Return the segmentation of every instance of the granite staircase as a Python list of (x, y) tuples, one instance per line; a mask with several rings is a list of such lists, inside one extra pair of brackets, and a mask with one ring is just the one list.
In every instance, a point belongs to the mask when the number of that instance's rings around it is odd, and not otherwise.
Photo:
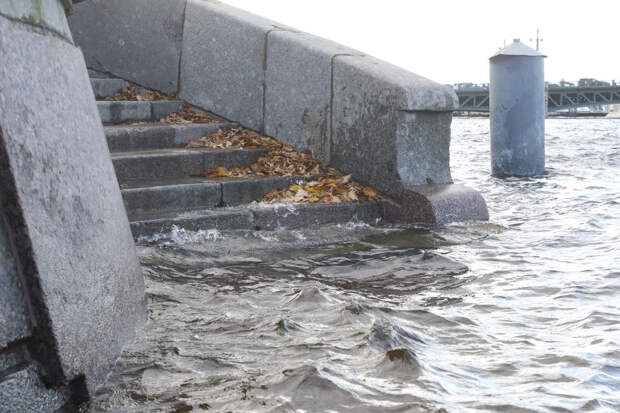
[(205, 149), (187, 148), (190, 141), (219, 131), (235, 128), (237, 124), (220, 118), (212, 114), (206, 114), (214, 120), (209, 123), (192, 123), (176, 124), (159, 121), (182, 108), (183, 101), (107, 101), (103, 99), (130, 85), (121, 79), (106, 78), (90, 71), (92, 83), (113, 163), (135, 239), (170, 231), (175, 226), (195, 231), (203, 229), (232, 230), (273, 230), (281, 228), (296, 228), (357, 221), (375, 224), (381, 220), (385, 211), (385, 202), (310, 204), (267, 204), (259, 202), (264, 195), (275, 189), (287, 188), (308, 178), (293, 176), (275, 176), (244, 178), (205, 178), (205, 171), (219, 167), (229, 168), (249, 166), (268, 153), (270, 149)]

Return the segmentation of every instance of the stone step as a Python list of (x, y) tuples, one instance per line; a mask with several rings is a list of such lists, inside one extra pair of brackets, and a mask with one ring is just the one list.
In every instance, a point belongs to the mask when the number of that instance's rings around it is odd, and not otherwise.
[(147, 150), (173, 148), (182, 148), (186, 146), (190, 140), (195, 139), (211, 134), (220, 130), (226, 130), (236, 128), (238, 124), (231, 122), (216, 122), (207, 124), (183, 124), (179, 125), (161, 124), (156, 123), (144, 125), (107, 126), (104, 128), (110, 152), (115, 152)]
[(383, 202), (368, 202), (362, 203), (284, 205), (266, 205), (262, 204), (239, 207), (222, 208), (178, 213), (170, 213), (146, 214), (131, 220), (131, 227), (135, 238), (148, 237), (161, 233), (169, 232), (175, 226), (193, 231), (216, 229), (221, 230), (276, 230), (281, 228), (294, 229), (349, 222), (364, 222), (375, 226), (383, 219), (385, 207)]
[(97, 78), (91, 78), (91, 83), (96, 99), (102, 99), (113, 95), (118, 92), (122, 88), (128, 87), (131, 85), (129, 83), (121, 79)]
[(298, 182), (307, 180), (309, 178), (299, 177), (261, 177), (253, 179), (229, 178), (218, 180), (196, 177), (169, 180), (133, 182), (123, 185), (122, 193), (127, 213), (130, 220), (146, 214), (207, 209), (222, 207), (245, 205), (253, 201), (257, 201), (270, 191), (274, 189), (286, 188)]
[(119, 184), (127, 184), (133, 181), (152, 181), (182, 177), (201, 176), (209, 169), (221, 166), (227, 168), (248, 166), (257, 161), (259, 157), (266, 155), (270, 151), (266, 149), (249, 149), (235, 150), (213, 149), (163, 149), (159, 150), (125, 152), (116, 152), (111, 156)]
[(173, 101), (97, 101), (97, 105), (101, 119), (104, 124), (117, 124), (144, 121), (157, 121), (180, 109), (184, 102), (175, 100)]

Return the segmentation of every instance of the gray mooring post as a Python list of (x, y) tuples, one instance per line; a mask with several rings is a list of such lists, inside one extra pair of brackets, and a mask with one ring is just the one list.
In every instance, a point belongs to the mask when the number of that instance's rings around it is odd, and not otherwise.
[(546, 112), (545, 101), (544, 60), (546, 56), (515, 39), (513, 43), (490, 58), (490, 121), (492, 174), (498, 176), (534, 176), (543, 174), (545, 169), (545, 122)]

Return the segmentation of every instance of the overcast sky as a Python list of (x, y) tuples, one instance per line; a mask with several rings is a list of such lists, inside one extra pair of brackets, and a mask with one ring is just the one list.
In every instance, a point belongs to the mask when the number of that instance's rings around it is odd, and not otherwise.
[(442, 83), (471, 82), (477, 83), (488, 82), (488, 58), (502, 46), (505, 39), (508, 45), (515, 36), (534, 47), (537, 27), (541, 29), (541, 51), (546, 54), (546, 80), (553, 82), (590, 77), (606, 80), (620, 80), (620, 0), (593, 0), (589, 1), (557, 0), (494, 0), (472, 0), (468, 1), (436, 0), (222, 0), (227, 3), (313, 34), (328, 38), (375, 56)]

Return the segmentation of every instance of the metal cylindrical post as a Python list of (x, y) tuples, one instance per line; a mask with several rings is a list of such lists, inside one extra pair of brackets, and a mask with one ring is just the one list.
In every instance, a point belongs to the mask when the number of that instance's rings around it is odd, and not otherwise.
[(498, 176), (534, 176), (543, 174), (545, 169), (545, 120), (546, 114), (544, 72), (544, 55), (528, 47), (515, 38), (514, 43), (499, 52), (490, 59), (490, 121), (492, 174)]

